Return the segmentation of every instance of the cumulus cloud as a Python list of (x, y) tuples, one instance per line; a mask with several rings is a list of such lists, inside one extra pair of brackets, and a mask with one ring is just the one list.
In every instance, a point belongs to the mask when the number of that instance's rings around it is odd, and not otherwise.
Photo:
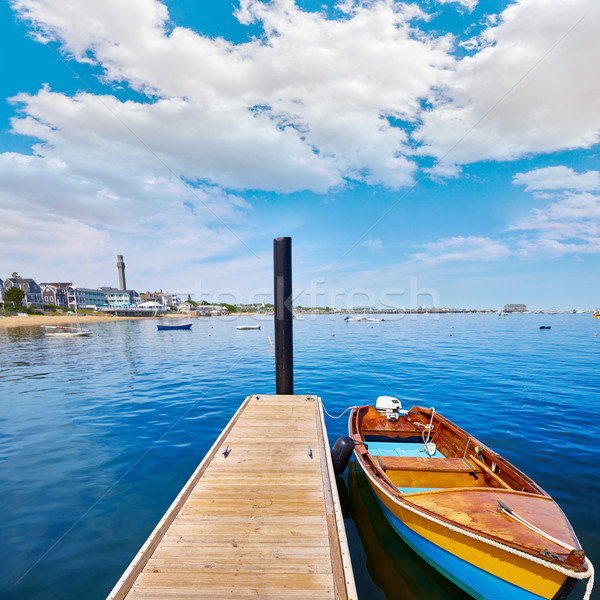
[(434, 243), (426, 244), (424, 252), (415, 253), (411, 259), (431, 264), (436, 264), (445, 262), (460, 261), (490, 261), (506, 259), (512, 252), (502, 243), (487, 237), (469, 236), (465, 237), (461, 236), (454, 237), (440, 240)]
[(577, 173), (571, 168), (564, 166), (557, 166), (555, 167), (550, 167), (535, 169), (525, 173), (519, 173), (514, 176), (513, 181), (514, 185), (525, 185), (525, 191), (546, 190), (567, 190), (588, 191), (600, 189), (600, 172), (596, 171), (588, 171), (584, 173)]
[(443, 4), (457, 4), (465, 8), (469, 11), (471, 11), (478, 5), (478, 0), (437, 0), (438, 3)]
[[(261, 25), (264, 35), (243, 44), (205, 36), (186, 28), (171, 26), (167, 9), (159, 0), (130, 0), (125, 8), (119, 0), (91, 3), (80, 0), (12, 0), (13, 7), (44, 42), (55, 41), (66, 55), (101, 66), (106, 82), (122, 82), (149, 98), (148, 102), (125, 102), (88, 93), (72, 98), (45, 90), (36, 95), (18, 97), (25, 117), (13, 125), (16, 132), (38, 135), (49, 143), (75, 144), (78, 138), (98, 136), (98, 141), (140, 148), (140, 141), (185, 177), (232, 189), (260, 189), (285, 193), (305, 189), (321, 193), (352, 180), (396, 189), (414, 183), (416, 142), (419, 153), (435, 156), (445, 165), (431, 171), (434, 176), (456, 176), (453, 165), (591, 145), (599, 141), (600, 119), (594, 100), (600, 92), (600, 77), (586, 66), (600, 59), (594, 24), (599, 9), (595, 0), (519, 0), (494, 19), (479, 37), (476, 53), (457, 61), (453, 56), (456, 41), (449, 35), (425, 34), (418, 26), (430, 17), (414, 4), (383, 0), (338, 2), (343, 18), (326, 18), (322, 13), (302, 11), (293, 0), (242, 0), (236, 14), (239, 22)], [(398, 125), (398, 120), (418, 126), (412, 133)], [(473, 9), (476, 0), (457, 0), (464, 8)], [(88, 125), (79, 135), (76, 129), (83, 121)]]
[[(345, 2), (346, 19), (325, 19), (321, 14), (301, 11), (292, 0), (257, 1), (243, 0), (236, 16), (243, 22), (259, 22), (264, 30), (264, 38), (240, 44), (206, 37), (180, 26), (168, 31), (166, 8), (156, 0), (130, 0), (125, 11), (119, 0), (107, 0), (101, 4), (78, 1), (67, 3), (56, 0), (14, 0), (13, 5), (22, 17), (35, 25), (41, 40), (56, 40), (68, 56), (97, 62), (104, 70), (106, 80), (123, 82), (157, 100), (151, 103), (122, 103), (105, 97), (100, 107), (85, 93), (73, 99), (65, 97), (19, 97), (28, 116), (37, 102), (51, 99), (54, 109), (46, 108), (44, 124), (64, 139), (73, 134), (72, 116), (90, 117), (88, 129), (98, 130), (99, 122), (118, 117), (111, 130), (125, 124), (168, 162), (193, 177), (232, 189), (261, 189), (285, 192), (304, 189), (323, 192), (340, 184), (344, 178), (397, 188), (411, 183), (416, 166), (408, 157), (407, 133), (389, 123), (389, 118), (413, 119), (420, 111), (420, 102), (439, 81), (442, 70), (452, 64), (450, 38), (417, 35), (410, 21), (425, 15), (413, 6), (383, 0), (371, 3)], [(126, 145), (130, 143), (122, 131), (117, 137)], [(28, 124), (16, 125), (15, 129), (22, 133)], [(109, 114), (102, 118), (98, 113), (104, 109)]]
[(532, 209), (527, 217), (511, 227), (513, 231), (523, 232), (519, 250), (520, 254), (529, 255), (542, 253), (556, 256), (568, 253), (596, 253), (600, 251), (600, 195), (592, 192), (600, 189), (600, 173), (596, 171), (578, 172), (564, 166), (537, 169), (516, 175), (513, 181), (516, 185), (525, 185), (527, 191), (547, 190), (548, 203), (544, 207)]
[(587, 148), (599, 142), (600, 118), (596, 100), (600, 93), (600, 74), (592, 66), (600, 60), (600, 50), (596, 25), (600, 16), (600, 6), (596, 0), (521, 0), (512, 4), (479, 37), (476, 53), (461, 60), (449, 71), (439, 95), (432, 99), (433, 107), (424, 113), (422, 126), (413, 135), (422, 145), (421, 152), (461, 164), (487, 159), (513, 159), (530, 153), (551, 152), (562, 149)]

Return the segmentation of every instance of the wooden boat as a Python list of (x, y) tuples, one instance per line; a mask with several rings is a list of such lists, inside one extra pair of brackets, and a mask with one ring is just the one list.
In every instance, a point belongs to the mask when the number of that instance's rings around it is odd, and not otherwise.
[(157, 325), (157, 329), (160, 331), (161, 330), (190, 330), (192, 326), (192, 324), (186, 324), (182, 325)]
[(404, 412), (397, 398), (379, 397), (377, 407), (365, 406), (352, 408), (348, 430), (354, 443), (354, 454), (392, 527), (421, 557), (465, 591), (477, 599), (500, 600), (562, 600), (569, 594), (578, 579), (589, 578), (587, 598), (591, 592), (593, 567), (586, 557), (568, 520), (553, 499), (533, 481), (492, 450), (432, 409), (416, 407)]
[(237, 330), (257, 330), (261, 329), (261, 325), (241, 325), (236, 327)]

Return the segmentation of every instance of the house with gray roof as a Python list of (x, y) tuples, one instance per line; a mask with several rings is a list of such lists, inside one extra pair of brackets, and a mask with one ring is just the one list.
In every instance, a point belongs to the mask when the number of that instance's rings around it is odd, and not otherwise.
[(25, 294), (23, 301), (23, 305), (27, 308), (31, 306), (35, 306), (39, 308), (43, 308), (43, 301), (40, 287), (32, 278), (11, 278), (5, 279), (4, 286), (5, 291), (12, 287), (16, 287), (22, 290)]

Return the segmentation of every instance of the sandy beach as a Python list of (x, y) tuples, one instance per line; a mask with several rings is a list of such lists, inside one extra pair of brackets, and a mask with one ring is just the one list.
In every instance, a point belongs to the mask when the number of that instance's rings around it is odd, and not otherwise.
[[(31, 315), (29, 316), (14, 316), (0, 317), (0, 328), (21, 327), (32, 327), (46, 325), (58, 325), (56, 326), (70, 325), (77, 326), (78, 323), (76, 315)], [(158, 317), (117, 317), (109, 315), (91, 315), (85, 314), (79, 316), (79, 323), (83, 326), (90, 323), (112, 321), (119, 321), (141, 319), (154, 319)], [(195, 318), (188, 315), (180, 314), (174, 315), (166, 315), (159, 318)]]

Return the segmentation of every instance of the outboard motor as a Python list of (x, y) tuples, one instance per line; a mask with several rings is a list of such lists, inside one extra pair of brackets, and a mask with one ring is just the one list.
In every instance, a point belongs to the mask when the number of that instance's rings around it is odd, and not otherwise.
[(354, 448), (354, 440), (347, 436), (341, 436), (335, 442), (331, 451), (332, 462), (334, 469), (334, 473), (337, 477), (343, 473), (347, 466)]
[(378, 396), (375, 409), (381, 414), (386, 416), (388, 421), (398, 421), (399, 417), (404, 415), (409, 411), (403, 410), (400, 400), (394, 397), (388, 396)]

